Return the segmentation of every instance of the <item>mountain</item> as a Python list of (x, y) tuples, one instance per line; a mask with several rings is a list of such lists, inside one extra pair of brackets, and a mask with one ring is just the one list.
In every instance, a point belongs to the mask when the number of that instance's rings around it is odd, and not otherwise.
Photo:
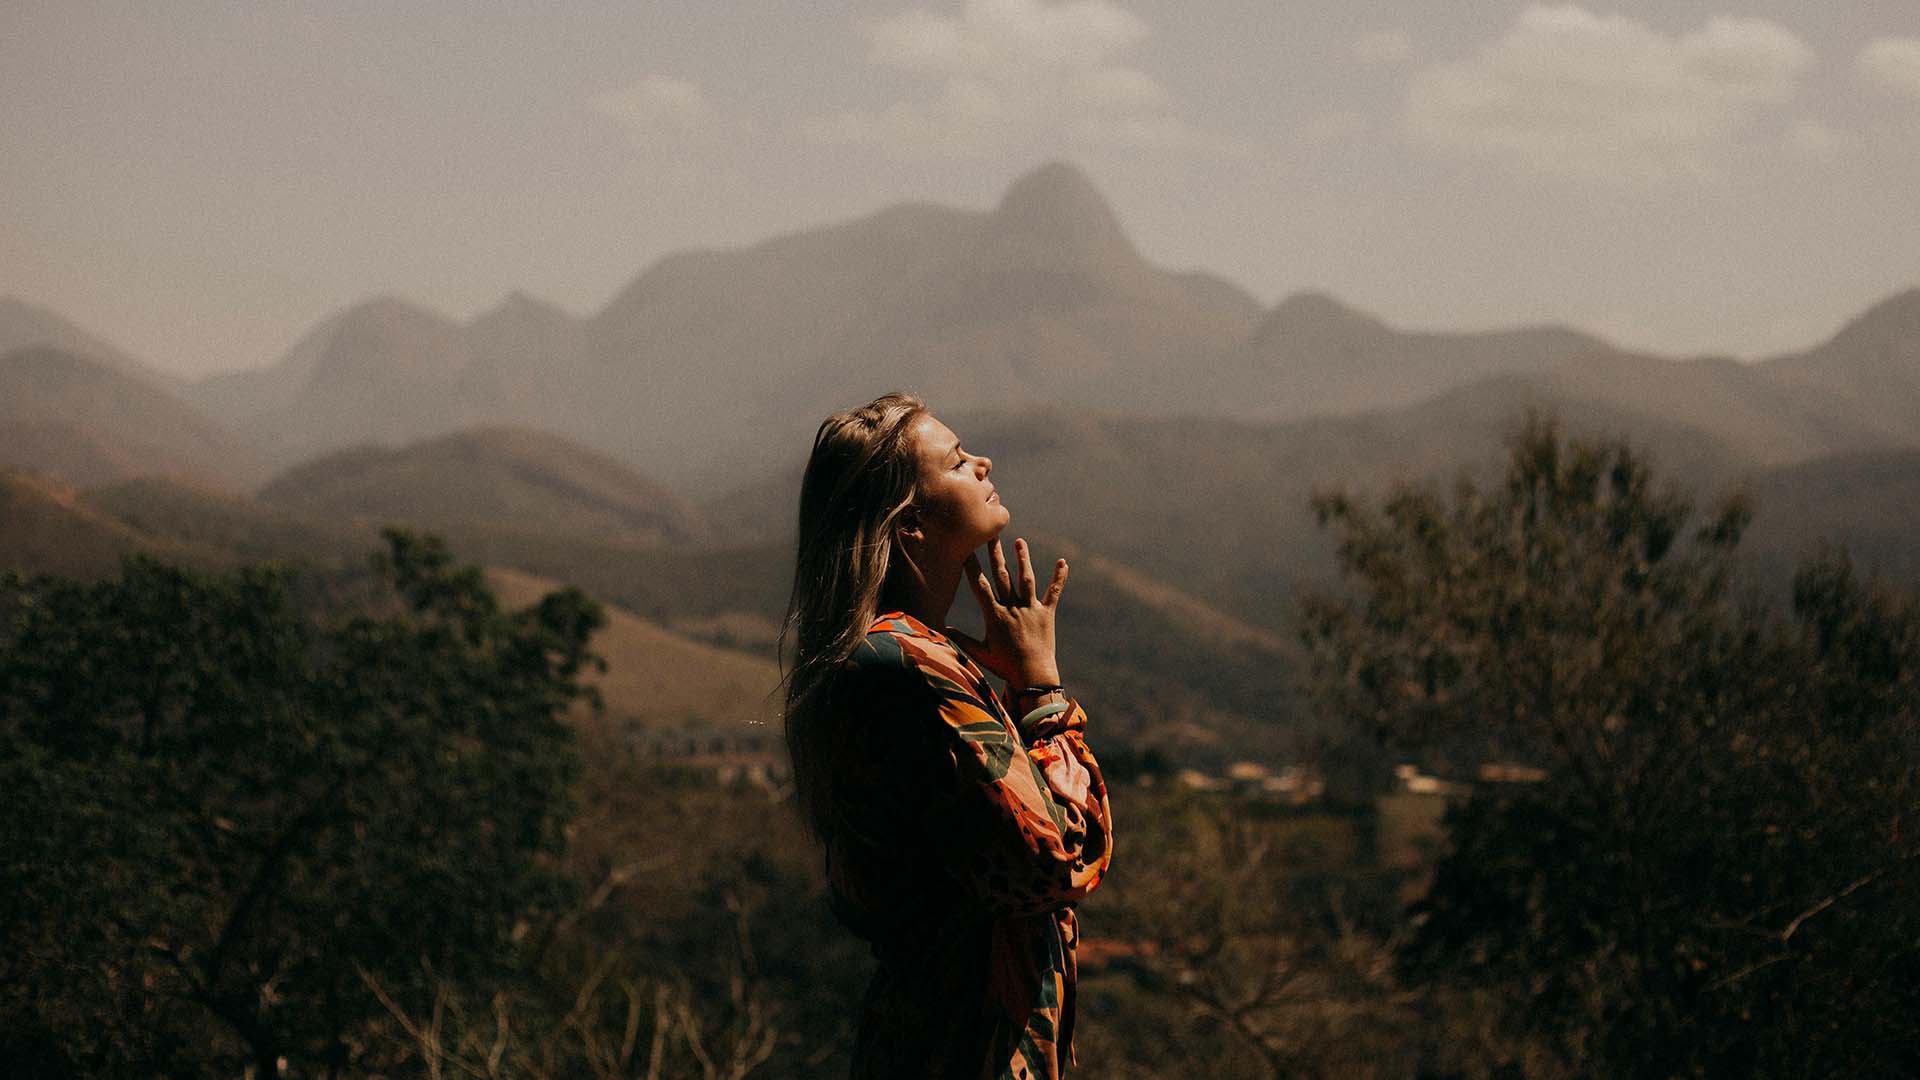
[(108, 484), (139, 475), (176, 474), (230, 487), (246, 487), (264, 475), (251, 446), (158, 386), (92, 359), (54, 348), (35, 346), (0, 355), (0, 463), (36, 471), (76, 486)]
[(159, 372), (51, 310), (13, 297), (0, 297), (0, 355), (31, 347), (44, 347), (88, 359), (118, 373), (170, 392), (177, 392), (183, 384), (181, 380)]
[(1838, 399), (1852, 428), (1904, 442), (1920, 441), (1920, 288), (1912, 288), (1885, 299), (1845, 325), (1828, 341), (1806, 352), (1774, 358), (1758, 366), (1772, 379), (1802, 392)]
[(554, 435), (530, 429), (494, 426), (471, 429), (395, 449), (365, 446), (330, 454), (284, 472), (260, 490), (261, 500), (283, 509), (326, 518), (400, 522), (428, 526), (484, 522), (489, 528), (518, 528), (546, 534), (616, 537), (633, 544), (688, 543), (704, 538), (707, 529), (701, 510), (614, 460)]
[(1230, 414), (1249, 419), (1280, 419), (1316, 414), (1347, 414), (1408, 405), (1485, 376), (1502, 373), (1541, 373), (1583, 356), (1605, 356), (1614, 350), (1604, 340), (1561, 327), (1538, 327), (1475, 333), (1402, 332), (1325, 294), (1305, 291), (1288, 297), (1274, 307), (1230, 360), (1224, 374), (1232, 386)]
[(279, 363), (265, 370), (212, 376), (187, 392), (190, 400), (272, 443), (280, 463), (323, 449), (441, 433), (468, 424), (482, 413), (458, 393), (458, 381), (475, 359), (463, 327), (438, 313), (396, 297), (382, 296), (341, 312), (301, 339)]
[(271, 436), (283, 460), (368, 441), (404, 442), (488, 421), (545, 427), (641, 466), (689, 491), (750, 478), (804, 442), (820, 415), (892, 387), (915, 388), (950, 406), (967, 408), (1013, 401), (1081, 402), (1131, 410), (1188, 411), (1213, 404), (1193, 393), (1206, 366), (1244, 340), (1260, 315), (1258, 304), (1235, 286), (1204, 274), (1163, 272), (1143, 261), (1092, 182), (1072, 166), (1054, 163), (1018, 180), (989, 213), (906, 203), (848, 223), (786, 235), (744, 248), (672, 254), (647, 269), (587, 320), (519, 295), (464, 326), (403, 300), (382, 297), (332, 316), (269, 369), (218, 376), (191, 388), (192, 400), (244, 430)]
[(586, 319), (518, 293), (464, 325), (398, 298), (380, 298), (332, 316), (270, 369), (209, 379), (191, 389), (192, 400), (274, 446), (279, 464), (356, 444), (409, 442), (489, 423), (543, 428), (635, 466), (685, 495), (704, 496), (798, 467), (819, 418), (893, 388), (916, 391), (945, 414), (1027, 407), (1158, 419), (1212, 416), (1257, 423), (1370, 414), (1413, 406), (1493, 378), (1522, 378), (1492, 391), (1511, 399), (1565, 403), (1687, 427), (1766, 466), (1920, 440), (1920, 289), (1887, 300), (1811, 352), (1751, 366), (1713, 358), (1683, 362), (1623, 352), (1601, 338), (1553, 325), (1468, 333), (1406, 331), (1321, 293), (1298, 293), (1266, 310), (1234, 285), (1197, 271), (1167, 272), (1145, 260), (1096, 186), (1080, 169), (1056, 161), (1017, 179), (989, 211), (903, 203), (858, 219), (737, 248), (680, 252), (658, 260)]
[(1750, 467), (1761, 468), (1885, 444), (1895, 437), (1885, 429), (1876, 430), (1858, 423), (1848, 401), (1820, 384), (1790, 384), (1772, 375), (1765, 367), (1723, 358), (1679, 360), (1616, 352), (1590, 355), (1531, 377), (1542, 399), (1602, 402), (1622, 411), (1696, 429), (1722, 443)]
[(552, 428), (565, 428), (564, 418), (591, 409), (594, 385), (588, 365), (589, 341), (585, 325), (560, 307), (516, 290), (493, 308), (477, 316), (462, 328), (472, 356), (459, 374), (456, 393), (479, 413)]
[(1111, 208), (1083, 172), (1056, 162), (1016, 180), (993, 211), (977, 219), (964, 240), (874, 298), (870, 316), (833, 352), (834, 365), (796, 385), (790, 400), (806, 401), (816, 414), (872, 396), (869, 389), (899, 385), (915, 389), (945, 409), (971, 409), (1027, 402), (1162, 413), (1210, 410), (1219, 403), (1206, 395), (1208, 370), (1252, 331), (1255, 313), (1217, 283), (1162, 271), (1148, 263), (1131, 244)]

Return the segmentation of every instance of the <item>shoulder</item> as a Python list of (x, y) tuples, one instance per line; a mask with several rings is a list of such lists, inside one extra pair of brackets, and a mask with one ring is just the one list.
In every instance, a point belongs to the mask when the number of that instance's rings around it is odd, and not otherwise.
[(862, 676), (882, 678), (905, 676), (931, 685), (944, 696), (957, 694), (986, 700), (992, 698), (983, 673), (964, 659), (947, 636), (912, 617), (898, 612), (890, 612), (877, 618), (850, 660), (850, 666)]
[(870, 626), (850, 660), (857, 669), (883, 671), (895, 669), (930, 671), (962, 667), (957, 654), (948, 638), (912, 617), (899, 612), (880, 615)]

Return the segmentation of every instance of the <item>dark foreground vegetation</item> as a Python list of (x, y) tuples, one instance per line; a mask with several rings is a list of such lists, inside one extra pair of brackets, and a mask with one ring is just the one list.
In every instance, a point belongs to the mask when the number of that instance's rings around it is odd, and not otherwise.
[[(1312, 762), (1326, 794), (1306, 803), (1253, 788), (1194, 791), (1117, 740), (1096, 744), (1113, 775), (1119, 857), (1113, 878), (1084, 905), (1079, 1074), (1092, 1077), (1907, 1076), (1920, 1069), (1920, 615), (1911, 599), (1857, 575), (1839, 553), (1801, 567), (1787, 611), (1739, 592), (1733, 569), (1745, 508), (1698, 513), (1623, 445), (1573, 442), (1536, 423), (1516, 439), (1500, 482), (1317, 500), (1346, 574), (1343, 589), (1308, 602), (1301, 622), (1319, 723), (1348, 733)], [(599, 611), (571, 589), (510, 613), (438, 543), (393, 533), (372, 580), (255, 569), (210, 574), (137, 558), (110, 582), (0, 580), (0, 1057), (11, 1076), (813, 1077), (839, 1075), (868, 958), (827, 914), (817, 862), (778, 789), (651, 762), (610, 726), (577, 716)], [(1446, 796), (1395, 792), (1392, 766), (1407, 760), (1448, 781)]]

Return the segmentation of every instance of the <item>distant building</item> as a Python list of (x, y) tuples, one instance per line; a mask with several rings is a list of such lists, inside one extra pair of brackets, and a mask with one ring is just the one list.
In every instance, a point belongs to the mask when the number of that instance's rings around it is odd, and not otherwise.
[(636, 728), (628, 731), (627, 744), (630, 751), (649, 764), (669, 765), (709, 773), (717, 783), (728, 784), (744, 780), (771, 791), (779, 788), (789, 779), (790, 769), (783, 745), (764, 731), (750, 731), (702, 729), (670, 731)]
[(1445, 796), (1468, 794), (1470, 786), (1452, 782), (1421, 772), (1417, 766), (1409, 763), (1404, 763), (1395, 767), (1395, 777), (1402, 790), (1409, 794)]

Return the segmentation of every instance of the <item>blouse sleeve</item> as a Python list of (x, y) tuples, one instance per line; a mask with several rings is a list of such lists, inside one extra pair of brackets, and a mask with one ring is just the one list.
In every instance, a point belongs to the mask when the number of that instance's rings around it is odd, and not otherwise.
[[(900, 717), (932, 737), (922, 744), (931, 755), (923, 836), (965, 894), (1000, 914), (1025, 914), (1055, 910), (1079, 900), (1094, 889), (1106, 874), (1112, 853), (1108, 796), (1098, 763), (1085, 741), (1086, 715), (1076, 701), (1065, 712), (1037, 721), (1027, 733), (1018, 731), (987, 687), (956, 666), (901, 656), (919, 677), (907, 680), (918, 692), (891, 704), (909, 715)], [(927, 643), (909, 640), (908, 649)]]

